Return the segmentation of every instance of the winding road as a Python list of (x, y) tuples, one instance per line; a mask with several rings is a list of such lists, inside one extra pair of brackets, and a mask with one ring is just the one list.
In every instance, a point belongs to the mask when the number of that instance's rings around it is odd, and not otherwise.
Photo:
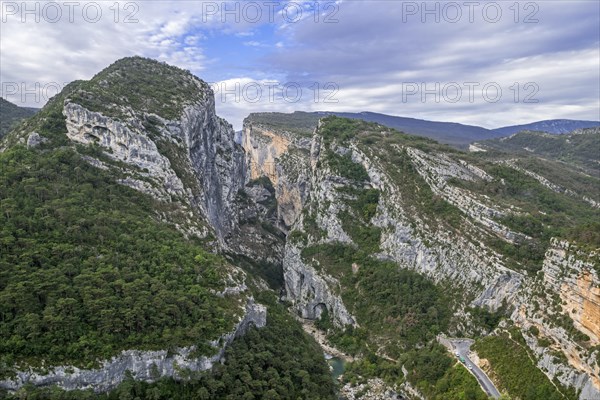
[(476, 378), (484, 391), (490, 396), (496, 400), (501, 396), (498, 390), (489, 378), (468, 356), (470, 352), (470, 348), (474, 341), (469, 339), (449, 339), (449, 342), (453, 345), (455, 356), (462, 357), (465, 361), (465, 365)]

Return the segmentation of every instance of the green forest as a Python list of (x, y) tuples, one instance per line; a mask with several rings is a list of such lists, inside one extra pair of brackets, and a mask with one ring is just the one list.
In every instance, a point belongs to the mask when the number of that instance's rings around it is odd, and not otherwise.
[(7, 366), (23, 361), (35, 363), (36, 358), (43, 357), (48, 364), (69, 363), (80, 366), (92, 366), (97, 358), (111, 357), (126, 348), (161, 349), (196, 344), (200, 352), (211, 351), (205, 344), (233, 327), (234, 315), (240, 311), (235, 298), (218, 298), (209, 291), (223, 287), (224, 261), (204, 250), (201, 242), (187, 239), (172, 227), (153, 218), (152, 198), (116, 183), (113, 176), (84, 162), (71, 148), (38, 153), (17, 145), (0, 155), (1, 206), (0, 223), (0, 335), (0, 355), (5, 376)]
[(533, 361), (523, 337), (517, 329), (513, 329), (498, 336), (488, 336), (476, 341), (474, 348), (480, 357), (489, 360), (494, 374), (502, 389), (507, 390), (510, 395), (521, 400), (532, 400), (545, 399), (549, 400), (570, 399), (578, 399), (574, 390), (565, 388), (556, 381), (552, 382), (537, 367)]
[(188, 399), (206, 400), (211, 399), (237, 400), (241, 399), (298, 400), (335, 400), (335, 385), (319, 345), (305, 333), (299, 324), (271, 294), (263, 293), (257, 299), (260, 303), (268, 305), (267, 325), (260, 329), (253, 328), (244, 336), (235, 340), (227, 350), (224, 364), (217, 364), (212, 371), (190, 375), (187, 381), (178, 381), (171, 379), (162, 379), (154, 383), (147, 383), (133, 380), (130, 376), (114, 390), (107, 394), (96, 394), (91, 391), (74, 391), (68, 392), (58, 389), (28, 387), (7, 398), (12, 399), (43, 400), (135, 400), (140, 399), (157, 400)]

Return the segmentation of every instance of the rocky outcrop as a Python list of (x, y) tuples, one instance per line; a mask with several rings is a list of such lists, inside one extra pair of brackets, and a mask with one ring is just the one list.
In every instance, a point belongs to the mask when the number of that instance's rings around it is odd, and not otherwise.
[(336, 288), (339, 293), (339, 282), (334, 278), (326, 274), (317, 272), (314, 267), (310, 266), (302, 259), (299, 248), (289, 242), (285, 249), (285, 253), (283, 262), (284, 270), (286, 297), (302, 318), (314, 320), (319, 318), (326, 308), (337, 326), (356, 325), (355, 319), (347, 310), (339, 295), (335, 294)]
[(137, 380), (151, 382), (164, 377), (171, 377), (175, 379), (183, 379), (187, 370), (192, 372), (208, 370), (216, 363), (220, 362), (224, 359), (225, 351), (234, 339), (246, 333), (251, 326), (259, 328), (266, 326), (266, 307), (255, 302), (250, 298), (246, 304), (244, 313), (232, 331), (210, 342), (215, 351), (213, 355), (197, 357), (194, 353), (196, 349), (194, 346), (177, 349), (173, 352), (165, 350), (151, 351), (127, 350), (109, 360), (103, 361), (101, 367), (97, 369), (82, 369), (70, 366), (58, 366), (45, 373), (31, 370), (18, 372), (14, 378), (0, 381), (0, 387), (9, 390), (16, 390), (26, 384), (32, 384), (36, 386), (55, 385), (65, 390), (84, 389), (92, 389), (97, 392), (104, 392), (114, 388), (125, 379), (127, 370)]
[(575, 327), (583, 333), (589, 336), (591, 345), (600, 344), (600, 279), (594, 265), (600, 261), (600, 256), (596, 253), (586, 254), (568, 242), (555, 239), (546, 254), (543, 266), (545, 288), (552, 290), (559, 295), (562, 302), (563, 311), (569, 313)]
[(502, 217), (514, 211), (512, 210), (500, 210), (497, 205), (490, 205), (486, 198), (477, 198), (470, 192), (447, 183), (450, 178), (456, 178), (469, 181), (473, 181), (478, 179), (491, 180), (492, 178), (483, 171), (474, 166), (467, 168), (470, 164), (457, 162), (442, 154), (429, 154), (417, 149), (408, 147), (406, 149), (418, 171), (434, 192), (475, 220), (497, 234), (502, 238), (510, 242), (520, 239), (527, 238), (523, 235), (515, 232), (495, 221), (493, 217)]
[[(134, 119), (129, 125), (103, 115), (97, 112), (93, 112), (75, 103), (65, 102), (63, 113), (66, 118), (67, 136), (75, 142), (83, 144), (97, 144), (107, 149), (106, 154), (116, 160), (121, 161), (133, 166), (139, 174), (160, 183), (157, 189), (166, 195), (182, 195), (184, 191), (183, 183), (172, 168), (168, 158), (159, 153), (157, 146), (147, 135), (140, 121)], [(156, 196), (156, 191), (149, 190), (145, 192)], [(129, 185), (140, 190), (142, 185)]]
[[(573, 388), (579, 392), (579, 400), (585, 400), (594, 399), (600, 397), (600, 390), (598, 386), (598, 379), (597, 372), (591, 375), (583, 371), (587, 371), (591, 369), (582, 364), (579, 356), (574, 357), (578, 350), (573, 346), (561, 347), (558, 346), (564, 346), (564, 340), (559, 344), (550, 348), (540, 345), (538, 339), (529, 334), (525, 331), (523, 335), (527, 345), (533, 352), (537, 359), (537, 367), (551, 379), (556, 379), (563, 385), (567, 387)], [(566, 354), (569, 364), (565, 364), (557, 355), (557, 351)], [(564, 335), (555, 331), (554, 336), (559, 338)], [(593, 364), (595, 361), (595, 357), (586, 360)], [(544, 330), (543, 334), (552, 331)]]
[[(371, 159), (358, 149), (353, 149), (353, 157), (366, 168), (373, 186), (377, 188), (383, 193), (372, 224), (382, 228), (380, 259), (395, 259), (402, 267), (414, 269), (438, 282), (451, 283), (461, 288), (463, 293), (472, 295), (475, 299), (473, 305), (486, 307), (492, 310), (498, 309), (505, 303), (510, 303), (515, 298), (523, 278), (522, 274), (505, 267), (502, 256), (485, 245), (480, 239), (485, 233), (482, 228), (471, 221), (466, 220), (461, 235), (456, 235), (455, 231), (441, 225), (433, 227), (412, 210), (415, 205), (407, 204), (402, 195), (402, 190), (387, 173), (384, 165), (375, 159)], [(477, 216), (476, 221), (493, 230), (493, 225), (488, 224), (489, 216), (498, 212), (473, 199), (467, 191), (455, 191), (446, 181), (452, 177), (459, 177), (466, 180), (493, 179), (482, 170), (465, 162), (456, 162), (442, 155), (430, 156), (419, 150), (408, 148), (407, 152), (415, 163), (417, 171), (431, 187), (433, 191), (453, 202), (469, 216)]]
[[(294, 230), (303, 230), (301, 216), (309, 195), (316, 199), (322, 196), (326, 197), (335, 192), (328, 181), (315, 176), (316, 171), (310, 167), (314, 157), (318, 157), (318, 152), (311, 155), (310, 150), (315, 143), (308, 138), (292, 134), (285, 131), (273, 130), (257, 124), (249, 117), (244, 122), (244, 129), (242, 135), (242, 143), (247, 155), (247, 165), (250, 180), (256, 180), (261, 177), (268, 177), (274, 188), (277, 205), (277, 224), (283, 231)], [(337, 326), (355, 325), (355, 319), (347, 310), (339, 295), (339, 282), (334, 278), (316, 270), (301, 255), (301, 245), (287, 240), (283, 253), (282, 261), (285, 283), (286, 299), (291, 302), (298, 315), (306, 319), (318, 319), (326, 308)], [(319, 213), (319, 218), (331, 220), (319, 222), (324, 226), (330, 226), (329, 232), (336, 235), (332, 240), (350, 240), (344, 232), (336, 216), (337, 212)], [(330, 206), (335, 207), (338, 202), (332, 201)], [(311, 191), (311, 188), (319, 188), (323, 190)]]
[(340, 394), (344, 399), (351, 400), (356, 400), (360, 399), (365, 400), (400, 400), (405, 399), (405, 397), (389, 386), (380, 378), (372, 378), (374, 379), (369, 379), (364, 383), (353, 385), (350, 383), (343, 385), (340, 389)]
[(269, 177), (276, 191), (278, 218), (281, 227), (285, 230), (289, 229), (298, 218), (308, 195), (309, 163), (309, 151), (311, 142), (309, 138), (298, 136), (285, 131), (274, 130), (255, 123), (250, 116), (245, 120), (242, 135), (242, 143), (247, 159), (247, 166), (250, 179), (256, 179), (262, 176)]
[[(302, 318), (318, 319), (326, 308), (336, 326), (357, 325), (356, 320), (348, 311), (339, 294), (341, 289), (338, 280), (321, 270), (317, 271), (310, 261), (303, 258), (300, 251), (309, 243), (301, 243), (288, 240), (285, 245), (283, 264), (286, 294), (286, 299), (292, 302), (294, 308)], [(317, 226), (326, 234), (325, 238), (310, 237), (311, 243), (321, 242), (325, 243), (336, 242), (352, 243), (351, 239), (342, 227), (338, 214), (343, 208), (339, 192), (335, 189), (342, 186), (345, 182), (334, 175), (330, 169), (320, 164), (321, 154), (320, 136), (314, 134), (310, 148), (310, 157), (305, 157), (302, 161), (304, 170), (309, 170), (311, 174), (305, 173), (298, 177), (300, 185), (309, 189), (306, 207), (303, 213), (314, 213)], [(305, 218), (301, 216), (292, 227), (292, 231), (305, 231)]]
[[(184, 107), (182, 114), (178, 120), (166, 120), (156, 115), (135, 114), (125, 123), (86, 109), (77, 104), (66, 101), (64, 108), (69, 138), (74, 141), (85, 144), (95, 143), (107, 149), (106, 154), (115, 159), (126, 163), (136, 168), (141, 176), (162, 183), (160, 190), (170, 195), (183, 196), (191, 203), (201, 208), (202, 212), (223, 244), (236, 226), (233, 203), (237, 194), (245, 185), (245, 160), (243, 150), (234, 140), (234, 131), (230, 124), (215, 115), (214, 96), (204, 96), (197, 103)], [(129, 179), (122, 183), (157, 197), (156, 191), (144, 184)], [(165, 200), (165, 196), (158, 196), (161, 200)], [(172, 166), (172, 161), (180, 164)], [(151, 120), (151, 129), (147, 122)]]
[[(539, 368), (551, 378), (555, 378), (564, 385), (581, 391), (579, 398), (583, 400), (600, 396), (600, 369), (596, 361), (600, 355), (598, 349), (592, 346), (599, 345), (600, 307), (600, 283), (596, 268), (600, 261), (597, 252), (588, 253), (566, 241), (553, 239), (550, 248), (546, 252), (541, 275), (535, 280), (530, 281), (521, 293), (518, 300), (519, 305), (511, 317), (521, 328), (527, 344), (537, 356)], [(531, 334), (531, 327), (535, 328), (537, 335)]]
[(47, 139), (43, 137), (36, 132), (32, 132), (28, 137), (27, 140), (27, 144), (26, 144), (28, 148), (34, 148), (47, 141)]
[(170, 130), (181, 137), (184, 141), (190, 163), (201, 189), (201, 201), (206, 216), (215, 230), (219, 238), (225, 243), (235, 229), (237, 221), (233, 218), (235, 198), (246, 182), (245, 159), (242, 148), (234, 140), (235, 133), (231, 125), (224, 120), (216, 116), (213, 96), (206, 96), (206, 104), (190, 106), (186, 108), (179, 124), (169, 126)]
[[(179, 117), (172, 120), (164, 119), (158, 115), (127, 109), (128, 119), (123, 121), (106, 116), (99, 112), (93, 112), (67, 99), (62, 113), (66, 116), (67, 136), (76, 143), (100, 145), (107, 157), (112, 158), (119, 173), (126, 175), (117, 182), (171, 204), (171, 216), (160, 216), (164, 221), (184, 219), (175, 226), (187, 236), (194, 235), (205, 237), (212, 231), (221, 249), (272, 263), (281, 263), (283, 245), (275, 230), (264, 230), (265, 207), (257, 203), (251, 190), (246, 194), (248, 180), (246, 158), (243, 147), (235, 141), (235, 133), (231, 125), (216, 115), (213, 95), (209, 88), (198, 83), (198, 90), (202, 91), (193, 103), (183, 106)], [(87, 161), (100, 168), (109, 168), (106, 164), (86, 156)]]
[[(163, 203), (154, 210), (154, 217), (173, 225), (187, 236), (208, 237), (212, 236), (217, 240), (207, 243), (212, 249), (230, 253), (239, 253), (258, 261), (281, 262), (282, 244), (279, 235), (265, 230), (266, 205), (258, 203), (271, 201), (272, 194), (259, 187), (247, 188), (246, 158), (242, 146), (235, 141), (235, 134), (231, 125), (216, 115), (213, 95), (207, 85), (193, 77), (197, 92), (189, 97), (181, 97), (176, 109), (179, 114), (173, 119), (165, 119), (144, 109), (132, 109), (131, 105), (113, 104), (92, 105), (103, 112), (90, 110), (75, 101), (78, 97), (72, 92), (62, 105), (68, 137), (74, 143), (97, 146), (103, 152), (96, 157), (81, 154), (81, 159), (102, 170), (114, 172), (116, 182), (146, 194)], [(91, 388), (98, 392), (110, 390), (119, 384), (130, 371), (135, 379), (149, 381), (163, 377), (184, 378), (186, 371), (202, 371), (223, 360), (225, 349), (236, 337), (244, 334), (251, 325), (262, 327), (266, 325), (266, 308), (250, 299), (234, 330), (210, 342), (215, 352), (209, 355), (197, 355), (196, 346), (152, 351), (128, 349), (109, 360), (101, 361), (101, 367), (94, 369), (83, 369), (70, 366), (56, 366), (46, 371), (25, 370), (17, 372), (15, 379), (0, 381), (0, 387), (15, 390), (27, 383), (35, 385), (56, 385), (68, 390)], [(217, 297), (234, 296), (244, 299), (247, 285), (232, 277), (223, 290), (212, 292)], [(34, 132), (29, 135), (28, 146), (38, 146), (44, 139)], [(85, 92), (86, 97), (93, 98), (94, 92)]]
[(518, 160), (514, 159), (508, 159), (501, 162), (531, 177), (547, 188), (557, 193), (563, 193), (572, 197), (578, 198), (582, 200), (590, 205), (595, 208), (600, 208), (600, 203), (584, 195), (580, 195), (570, 189), (565, 188), (552, 182), (543, 176), (539, 174), (522, 167), (518, 164)]
[[(466, 221), (464, 234), (456, 235), (454, 230), (431, 226), (411, 209), (415, 206), (406, 203), (400, 186), (390, 177), (384, 165), (374, 155), (368, 155), (355, 146), (346, 148), (333, 144), (330, 150), (340, 154), (349, 154), (354, 162), (362, 164), (369, 174), (370, 187), (382, 192), (376, 213), (371, 222), (381, 229), (380, 253), (376, 257), (386, 260), (395, 260), (401, 267), (413, 269), (428, 276), (437, 282), (459, 286), (466, 297), (471, 296), (474, 305), (495, 310), (514, 299), (523, 279), (522, 275), (505, 267), (501, 256), (478, 240), (484, 233), (481, 229), (499, 226), (490, 218), (503, 213), (476, 200), (465, 191), (452, 190), (446, 181), (452, 177), (470, 180), (492, 180), (490, 176), (478, 167), (440, 155), (433, 158), (417, 149), (407, 149), (419, 172), (434, 191), (456, 203), (478, 222), (484, 221), (483, 227)], [(310, 167), (310, 176), (295, 177), (295, 182), (308, 188), (308, 195), (305, 200), (304, 213), (314, 219), (321, 237), (309, 236), (307, 243), (288, 241), (285, 248), (283, 263), (287, 298), (303, 318), (318, 319), (323, 309), (327, 309), (337, 325), (356, 324), (355, 318), (349, 314), (339, 295), (340, 290), (338, 281), (301, 256), (301, 248), (313, 244), (339, 242), (353, 245), (352, 239), (344, 230), (339, 215), (347, 206), (343, 188), (354, 184), (329, 169), (323, 152), (321, 138), (318, 132), (312, 138), (310, 157), (301, 161)], [(284, 156), (283, 149), (273, 149), (272, 140), (253, 143), (252, 150), (260, 161), (262, 154), (276, 154), (275, 164)], [(306, 232), (305, 216), (300, 216), (291, 230)], [(287, 179), (286, 169), (277, 170), (277, 180)], [(265, 174), (264, 169), (258, 168), (252, 173)], [(499, 232), (507, 233), (505, 229), (497, 228)]]

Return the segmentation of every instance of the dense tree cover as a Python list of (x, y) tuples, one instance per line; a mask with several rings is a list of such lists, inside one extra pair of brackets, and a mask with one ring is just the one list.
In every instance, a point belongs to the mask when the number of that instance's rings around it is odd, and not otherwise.
[(330, 115), (321, 119), (321, 125), (318, 133), (323, 137), (325, 144), (330, 144), (335, 140), (343, 144), (349, 141), (359, 142), (368, 145), (374, 145), (372, 144), (387, 146), (391, 144), (398, 144), (409, 145), (427, 150), (438, 148), (450, 152), (456, 152), (457, 150), (426, 137), (407, 134), (376, 122), (371, 122), (359, 119), (354, 119)]
[[(559, 162), (528, 155), (529, 156), (522, 156), (514, 160), (515, 164), (529, 171), (539, 174), (560, 187), (571, 190), (580, 196), (584, 195), (597, 201), (600, 201), (600, 192), (594, 190), (600, 183), (600, 174), (589, 174), (582, 173), (578, 167), (569, 163)], [(600, 158), (600, 153), (596, 153), (596, 158)], [(600, 151), (600, 146), (597, 150)]]
[(17, 145), (18, 142), (27, 140), (27, 136), (34, 131), (39, 133), (46, 141), (37, 147), (43, 149), (54, 148), (71, 144), (65, 132), (67, 132), (66, 123), (66, 118), (62, 113), (65, 100), (72, 91), (79, 87), (82, 81), (75, 81), (65, 86), (61, 92), (50, 99), (42, 110), (41, 110), (33, 116), (25, 120), (6, 135), (3, 139), (3, 144), (7, 147)]
[(475, 377), (468, 372), (465, 366), (456, 363), (454, 366), (448, 369), (444, 375), (436, 383), (434, 388), (429, 390), (422, 388), (421, 390), (426, 393), (430, 393), (431, 400), (487, 400), (488, 397), (481, 388)]
[(334, 399), (335, 385), (319, 345), (306, 335), (297, 321), (289, 315), (284, 307), (276, 303), (271, 295), (263, 294), (256, 300), (268, 306), (267, 326), (260, 329), (252, 328), (246, 335), (235, 340), (226, 353), (226, 360), (223, 365), (217, 364), (212, 371), (192, 375), (188, 381), (176, 381), (172, 379), (163, 379), (153, 384), (136, 381), (129, 378), (109, 394), (98, 395), (88, 391), (65, 392), (57, 389), (26, 388), (14, 397), (21, 399), (36, 400), (53, 400), (92, 399), (120, 400), (149, 399), (155, 400), (188, 399), (213, 399), (236, 400), (242, 399), (301, 400), (311, 399), (317, 400)]
[[(437, 381), (442, 378), (448, 369), (453, 364), (452, 359), (448, 356), (448, 352), (443, 346), (436, 344), (432, 344), (423, 349), (412, 349), (407, 353), (403, 357), (405, 361), (405, 367), (408, 372), (408, 380), (415, 383), (423, 382), (429, 384)], [(418, 386), (427, 386), (424, 384)]]
[[(375, 260), (366, 253), (347, 245), (337, 243), (312, 246), (303, 250), (303, 258), (317, 260), (325, 271), (339, 279), (341, 283), (341, 296), (351, 313), (357, 317), (360, 324), (368, 328), (369, 336), (381, 338), (387, 354), (399, 355), (403, 349), (427, 342), (448, 327), (451, 310), (450, 297), (429, 279), (413, 271), (403, 269), (394, 263)], [(364, 329), (350, 329), (345, 332), (335, 332), (330, 339), (348, 351), (356, 354), (364, 351)], [(352, 264), (356, 265), (359, 270), (352, 272)]]
[[(570, 228), (566, 234), (566, 238), (577, 243), (577, 244), (582, 250), (591, 252), (600, 248), (600, 222), (591, 221), (584, 224)], [(596, 272), (600, 277), (600, 263), (595, 264)]]
[[(430, 400), (484, 400), (488, 398), (480, 387), (476, 379), (469, 373), (465, 367), (449, 357), (446, 349), (435, 342), (419, 348), (414, 348), (402, 354), (397, 361), (381, 358), (370, 352), (359, 360), (348, 364), (343, 379), (351, 384), (364, 383), (368, 378), (379, 377), (391, 385), (400, 384), (406, 379)], [(408, 375), (404, 377), (402, 366), (406, 368)]]
[(313, 133), (318, 124), (319, 119), (323, 116), (316, 113), (311, 113), (299, 111), (296, 111), (290, 114), (273, 112), (255, 113), (251, 113), (244, 121), (244, 123), (249, 122), (253, 124), (263, 126), (269, 129), (290, 132), (301, 136), (310, 137)]
[(508, 316), (508, 308), (505, 304), (497, 310), (492, 312), (484, 308), (478, 307), (472, 307), (468, 309), (472, 317), (473, 323), (478, 326), (489, 332), (496, 328), (502, 319)]
[(380, 196), (379, 190), (375, 189), (371, 189), (357, 188), (349, 186), (338, 188), (339, 192), (351, 198), (345, 201), (349, 207), (338, 214), (345, 232), (349, 234), (352, 239), (359, 247), (363, 251), (369, 253), (375, 253), (379, 251), (379, 247), (381, 235), (381, 229), (371, 224), (371, 220), (375, 215)]
[(336, 116), (327, 116), (321, 120), (322, 125), (319, 129), (319, 133), (323, 138), (326, 143), (330, 143), (336, 139), (342, 142), (355, 138), (362, 128), (371, 125), (361, 120), (353, 120), (345, 118), (341, 118)]
[(539, 370), (528, 354), (528, 350), (524, 341), (518, 330), (514, 329), (510, 334), (506, 333), (499, 336), (488, 336), (477, 341), (473, 347), (480, 357), (486, 359), (490, 362), (493, 373), (499, 383), (501, 388), (507, 390), (510, 395), (523, 400), (534, 400), (545, 399), (549, 400), (570, 399), (576, 399), (577, 395), (574, 390), (563, 387), (557, 382), (551, 382), (543, 372)]
[(220, 298), (209, 292), (222, 287), (223, 261), (205, 251), (202, 243), (185, 239), (181, 233), (154, 218), (153, 199), (117, 183), (111, 173), (90, 166), (73, 150), (64, 148), (45, 152), (38, 152), (16, 146), (0, 154), (1, 215), (0, 222), (0, 358), (5, 367), (19, 361), (35, 362), (43, 358), (47, 364), (66, 363), (88, 366), (98, 357), (107, 358), (126, 348), (172, 348), (176, 346), (198, 344), (201, 351), (206, 351), (206, 343), (233, 326), (233, 315), (237, 310), (234, 299)]
[(327, 150), (326, 157), (328, 165), (340, 176), (348, 179), (360, 182), (369, 180), (368, 174), (364, 166), (361, 164), (354, 162), (349, 154), (341, 155), (330, 150)]
[(401, 360), (408, 372), (407, 379), (429, 398), (433, 400), (485, 400), (487, 397), (474, 377), (467, 371), (463, 365), (457, 364), (455, 360), (449, 357), (446, 348), (436, 343), (420, 349), (414, 349), (403, 355)]

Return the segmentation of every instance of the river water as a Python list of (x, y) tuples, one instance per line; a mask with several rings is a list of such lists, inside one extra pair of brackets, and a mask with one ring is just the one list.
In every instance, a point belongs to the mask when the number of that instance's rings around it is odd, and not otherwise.
[(331, 370), (332, 377), (336, 380), (344, 373), (345, 367), (345, 361), (342, 359), (338, 357), (334, 357), (328, 356), (330, 357), (326, 357)]

